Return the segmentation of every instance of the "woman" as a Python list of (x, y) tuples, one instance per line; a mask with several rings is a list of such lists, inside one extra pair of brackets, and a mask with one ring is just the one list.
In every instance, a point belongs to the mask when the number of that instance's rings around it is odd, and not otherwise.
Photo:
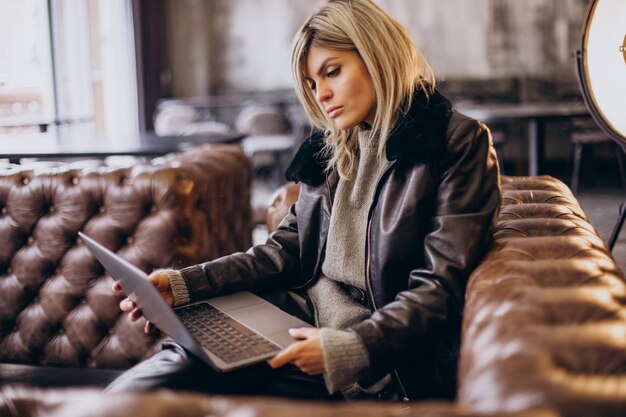
[[(488, 231), (499, 204), (499, 171), (487, 127), (454, 111), (447, 99), (435, 91), (433, 73), (402, 27), (371, 0), (331, 0), (307, 21), (296, 36), (292, 54), (292, 69), (297, 94), (313, 126), (320, 130), (303, 144), (287, 171), (287, 179), (301, 183), (300, 198), (265, 244), (211, 262), (182, 269), (157, 271), (149, 277), (172, 306), (244, 288), (258, 291), (296, 289), (309, 299), (316, 329), (293, 329), (292, 336), (298, 340), (266, 364), (242, 371), (244, 375), (217, 375), (200, 365), (179, 346), (167, 343), (162, 352), (124, 375), (109, 388), (116, 390), (162, 386), (223, 392), (262, 393), (322, 398), (327, 397), (409, 399), (454, 396), (455, 367), (465, 282), (488, 241)], [(131, 301), (125, 299), (120, 306), (134, 321), (142, 315)]]

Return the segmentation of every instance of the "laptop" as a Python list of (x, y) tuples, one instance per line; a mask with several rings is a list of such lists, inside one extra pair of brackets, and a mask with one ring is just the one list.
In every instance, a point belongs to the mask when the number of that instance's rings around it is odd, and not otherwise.
[(148, 278), (146, 273), (79, 231), (80, 238), (113, 278), (119, 282), (125, 294), (142, 310), (144, 317), (190, 352), (219, 372), (226, 372), (262, 362), (274, 356), (280, 351), (295, 341), (288, 333), (288, 329), (296, 327), (312, 327), (308, 323), (281, 310), (269, 302), (247, 291), (213, 298), (173, 308), (165, 301)]

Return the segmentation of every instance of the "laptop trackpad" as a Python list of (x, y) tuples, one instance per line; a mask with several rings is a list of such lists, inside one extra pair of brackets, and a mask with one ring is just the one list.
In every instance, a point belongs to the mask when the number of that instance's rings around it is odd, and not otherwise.
[(273, 305), (257, 305), (243, 308), (228, 312), (229, 315), (254, 330), (267, 336), (272, 333), (282, 330), (286, 330), (293, 327), (303, 327), (301, 326), (311, 327), (307, 323), (293, 316), (288, 315)]

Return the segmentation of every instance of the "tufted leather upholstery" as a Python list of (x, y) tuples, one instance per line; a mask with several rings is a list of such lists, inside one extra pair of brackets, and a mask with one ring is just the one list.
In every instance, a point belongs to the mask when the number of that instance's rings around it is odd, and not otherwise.
[(566, 416), (617, 416), (626, 414), (626, 286), (623, 273), (617, 267), (608, 249), (591, 226), (568, 188), (561, 182), (549, 177), (505, 178), (503, 182), (503, 202), (493, 242), (484, 260), (471, 277), (467, 287), (461, 352), (459, 402), (475, 411), (522, 410), (537, 407), (551, 407)]
[(36, 163), (10, 167), (0, 171), (0, 362), (52, 366), (98, 368), (126, 368), (153, 353), (160, 338), (158, 334), (147, 336), (142, 331), (143, 323), (123, 320), (117, 305), (121, 298), (112, 294), (110, 277), (77, 237), (77, 232), (82, 230), (145, 271), (167, 266), (180, 267), (248, 248), (251, 242), (250, 199), (251, 163), (238, 146), (206, 146), (125, 167), (110, 167), (99, 161), (84, 161), (77, 163)]

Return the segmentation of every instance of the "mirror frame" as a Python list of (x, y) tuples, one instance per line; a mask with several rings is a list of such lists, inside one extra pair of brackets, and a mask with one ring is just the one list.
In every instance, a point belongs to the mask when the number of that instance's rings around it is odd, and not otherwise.
[(595, 101), (589, 81), (588, 83), (589, 78), (587, 69), (586, 50), (589, 28), (597, 6), (600, 0), (592, 0), (588, 7), (583, 26), (581, 48), (576, 51), (577, 71), (577, 76), (580, 89), (585, 103), (596, 124), (615, 142), (620, 146), (626, 154), (626, 136), (613, 128), (611, 124), (606, 120), (600, 108)]

